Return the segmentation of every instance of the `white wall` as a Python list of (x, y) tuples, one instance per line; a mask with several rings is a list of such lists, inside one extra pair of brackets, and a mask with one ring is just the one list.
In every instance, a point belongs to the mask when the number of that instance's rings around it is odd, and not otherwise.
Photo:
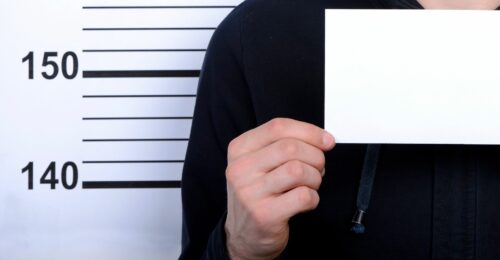
[[(197, 85), (197, 77), (165, 77), (174, 71), (191, 74), (200, 69), (205, 49), (213, 31), (218, 24), (241, 0), (112, 0), (65, 1), (61, 0), (30, 0), (14, 1), (0, 0), (0, 30), (2, 41), (0, 52), (0, 259), (176, 259), (180, 251), (181, 221), (180, 189), (169, 185), (177, 186), (181, 176), (182, 164), (187, 144)], [(123, 71), (130, 76), (135, 70), (160, 71), (160, 77), (96, 78), (82, 77), (92, 71)], [(75, 52), (79, 65), (75, 79), (66, 79), (61, 70), (63, 53)], [(73, 161), (79, 172), (75, 188), (67, 189), (63, 186), (62, 167)], [(52, 74), (52, 67), (42, 65), (45, 52), (57, 52), (58, 56), (49, 58), (57, 63), (59, 70), (58, 76), (51, 80), (45, 79), (40, 73)], [(58, 181), (52, 190), (50, 185), (39, 182), (51, 162), (55, 163), (55, 177)], [(119, 186), (126, 180), (131, 185), (144, 185), (150, 188), (96, 188), (95, 185), (111, 185), (105, 181), (116, 181)], [(159, 6), (163, 8), (127, 8), (89, 9), (82, 6)], [(33, 79), (28, 79), (29, 62), (21, 60), (33, 50)], [(28, 189), (29, 170), (21, 170), (33, 161), (33, 189)], [(73, 170), (66, 168), (66, 185), (73, 183)], [(72, 58), (67, 58), (66, 73), (71, 74), (73, 67)], [(185, 6), (208, 6), (230, 6), (223, 8), (188, 8)], [(164, 8), (168, 6), (184, 6), (186, 8)], [(172, 51), (175, 49), (193, 49), (190, 51)], [(186, 31), (173, 28), (192, 28)], [(136, 181), (152, 181), (145, 184)], [(50, 179), (50, 168), (46, 179)], [(116, 28), (136, 28), (126, 30)]]

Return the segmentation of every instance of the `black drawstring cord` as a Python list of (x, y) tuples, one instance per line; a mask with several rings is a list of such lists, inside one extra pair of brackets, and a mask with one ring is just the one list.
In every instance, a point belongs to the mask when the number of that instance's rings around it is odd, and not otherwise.
[(356, 206), (357, 204), (357, 209), (352, 220), (354, 224), (350, 230), (357, 234), (361, 234), (365, 233), (365, 227), (362, 223), (365, 214), (368, 208), (377, 167), (381, 144), (368, 144), (366, 150), (363, 167), (358, 190), (357, 199)]

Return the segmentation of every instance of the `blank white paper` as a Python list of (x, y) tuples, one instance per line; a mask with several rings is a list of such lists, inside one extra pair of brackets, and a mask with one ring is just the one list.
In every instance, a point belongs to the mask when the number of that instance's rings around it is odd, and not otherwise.
[(325, 89), (325, 129), (335, 135), (337, 143), (397, 143), (442, 144), (500, 144), (500, 11), (416, 10), (326, 10)]

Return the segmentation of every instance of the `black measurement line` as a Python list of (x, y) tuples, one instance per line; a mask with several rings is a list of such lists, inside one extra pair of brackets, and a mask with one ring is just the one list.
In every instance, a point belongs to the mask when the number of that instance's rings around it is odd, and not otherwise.
[(81, 51), (85, 53), (98, 52), (204, 52), (207, 50), (205, 49), (85, 49)]
[(83, 117), (82, 120), (190, 120), (194, 117)]
[(166, 95), (84, 95), (81, 97), (86, 98), (191, 98), (196, 97), (196, 94), (168, 94)]
[(181, 188), (181, 181), (82, 181), (82, 189), (126, 189), (133, 188), (131, 189), (152, 188)]
[(112, 28), (96, 27), (94, 28), (82, 28), (83, 31), (140, 31), (161, 30), (172, 30), (176, 31), (189, 30), (187, 31), (194, 30), (214, 30), (217, 28), (215, 27), (118, 27)]
[(200, 73), (200, 70), (88, 70), (82, 72), (83, 78), (142, 78), (165, 77), (180, 78), (195, 77), (199, 77)]
[(82, 164), (138, 164), (157, 163), (184, 163), (184, 160), (90, 160), (88, 161), (82, 161)]
[(222, 9), (229, 8), (234, 8), (237, 6), (225, 5), (202, 5), (178, 6), (172, 5), (174, 6), (83, 6), (82, 9), (198, 9), (196, 8), (205, 9), (218, 8)]
[(185, 141), (189, 141), (189, 138), (146, 138), (144, 139), (82, 139), (82, 142), (174, 142)]

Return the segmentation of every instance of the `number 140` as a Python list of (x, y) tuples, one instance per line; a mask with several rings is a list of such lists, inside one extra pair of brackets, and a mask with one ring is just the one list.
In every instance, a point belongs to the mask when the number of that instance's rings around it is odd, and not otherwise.
[[(76, 164), (73, 162), (65, 162), (61, 170), (61, 183), (65, 189), (73, 189), (77, 186), (78, 180), (78, 170)], [(43, 174), (40, 179), (40, 184), (50, 184), (51, 189), (55, 189), (59, 181), (56, 176), (56, 162), (51, 162)], [(30, 162), (22, 169), (22, 173), (28, 172), (28, 189), (31, 190), (33, 189), (34, 175), (34, 162)], [(68, 182), (68, 171), (72, 175), (71, 182)]]

